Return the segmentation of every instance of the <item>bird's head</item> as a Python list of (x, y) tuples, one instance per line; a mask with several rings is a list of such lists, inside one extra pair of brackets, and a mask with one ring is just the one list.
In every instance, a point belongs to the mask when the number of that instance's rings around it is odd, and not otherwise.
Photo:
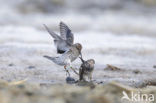
[(79, 43), (75, 43), (77, 44), (74, 44), (79, 51), (81, 52), (82, 48), (82, 45)]
[(95, 62), (95, 60), (94, 59), (90, 59), (86, 61), (91, 65), (94, 66)]

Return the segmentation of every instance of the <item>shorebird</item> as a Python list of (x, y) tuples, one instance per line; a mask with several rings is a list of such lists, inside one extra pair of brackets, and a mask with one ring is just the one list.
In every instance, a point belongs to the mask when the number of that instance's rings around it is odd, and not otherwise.
[(69, 48), (73, 45), (74, 41), (74, 36), (70, 29), (69, 28), (65, 23), (61, 22), (60, 21), (59, 27), (60, 25), (60, 35), (58, 35), (52, 31), (44, 24), (44, 26), (48, 32), (54, 39), (54, 43), (57, 49), (57, 53), (61, 54), (67, 51), (68, 49), (69, 51)]
[(92, 79), (92, 73), (94, 69), (94, 65), (95, 63), (94, 59), (90, 59), (86, 61), (82, 59), (84, 58), (80, 57), (80, 58), (82, 62), (81, 66), (79, 70), (79, 80), (85, 80), (86, 75), (91, 82)]
[(79, 55), (82, 56), (81, 52), (82, 46), (80, 43), (77, 43), (73, 44), (74, 40), (74, 36), (70, 29), (69, 28), (65, 23), (61, 22), (60, 23), (60, 36), (55, 33), (48, 28), (44, 23), (44, 25), (49, 34), (54, 38), (54, 42), (57, 49), (57, 53), (62, 54), (60, 57), (53, 57), (47, 56), (45, 55), (44, 57), (51, 60), (55, 63), (61, 66), (64, 66), (64, 68), (70, 77), (70, 74), (66, 68), (67, 66), (71, 66), (70, 67), (77, 75), (79, 74), (75, 71), (76, 70), (72, 68), (71, 63), (72, 62), (76, 59), (77, 59), (77, 58)]
[(69, 50), (68, 50), (60, 56), (58, 57), (52, 57), (45, 55), (44, 57), (48, 59), (61, 66), (64, 66), (64, 68), (70, 77), (70, 74), (66, 68), (67, 66), (71, 66), (70, 67), (76, 74), (77, 72), (72, 68), (71, 63), (72, 62), (76, 59), (77, 59), (78, 56), (82, 54), (81, 53), (82, 47), (80, 43), (75, 43), (77, 44), (72, 45)]

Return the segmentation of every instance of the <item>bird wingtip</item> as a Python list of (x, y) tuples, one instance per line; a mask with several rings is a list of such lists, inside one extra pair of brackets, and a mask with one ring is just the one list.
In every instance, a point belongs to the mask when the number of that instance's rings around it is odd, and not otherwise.
[(62, 21), (60, 21), (60, 24), (65, 23)]
[(47, 28), (47, 25), (45, 24), (42, 25), (46, 28)]
[(45, 55), (43, 57), (47, 58), (49, 56)]

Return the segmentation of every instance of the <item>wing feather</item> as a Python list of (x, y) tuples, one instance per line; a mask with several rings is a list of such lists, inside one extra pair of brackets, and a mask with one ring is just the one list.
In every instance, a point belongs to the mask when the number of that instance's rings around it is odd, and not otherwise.
[(46, 29), (51, 36), (56, 40), (61, 40), (61, 37), (59, 36), (48, 28), (45, 24), (43, 24)]
[(68, 44), (72, 45), (74, 41), (74, 36), (70, 29), (69, 28), (65, 23), (61, 22), (60, 23), (60, 30), (61, 38), (67, 41)]

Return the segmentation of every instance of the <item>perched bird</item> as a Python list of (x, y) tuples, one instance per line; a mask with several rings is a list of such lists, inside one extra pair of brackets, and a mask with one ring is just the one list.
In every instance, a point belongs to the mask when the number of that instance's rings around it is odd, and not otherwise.
[(73, 45), (74, 41), (74, 36), (70, 29), (69, 28), (65, 23), (61, 22), (60, 23), (59, 27), (60, 25), (60, 35), (58, 35), (52, 31), (44, 24), (44, 26), (48, 32), (54, 39), (54, 43), (57, 49), (57, 53), (61, 54), (67, 51), (68, 49), (69, 51), (69, 48)]
[(74, 70), (71, 66), (71, 62), (72, 62), (76, 59), (77, 59), (78, 56), (82, 54), (81, 53), (82, 47), (80, 43), (75, 43), (77, 44), (73, 44), (70, 48), (69, 50), (68, 50), (60, 56), (58, 57), (53, 57), (47, 56), (45, 55), (44, 57), (51, 60), (55, 63), (61, 66), (64, 66), (64, 68), (68, 74), (70, 77), (70, 75), (67, 69), (66, 70), (66, 66), (70, 66), (71, 69)]
[(92, 73), (94, 69), (94, 65), (95, 63), (94, 59), (90, 59), (86, 61), (82, 59), (84, 58), (80, 57), (80, 58), (82, 62), (81, 66), (79, 70), (79, 80), (85, 80), (86, 75), (91, 82), (92, 79)]

